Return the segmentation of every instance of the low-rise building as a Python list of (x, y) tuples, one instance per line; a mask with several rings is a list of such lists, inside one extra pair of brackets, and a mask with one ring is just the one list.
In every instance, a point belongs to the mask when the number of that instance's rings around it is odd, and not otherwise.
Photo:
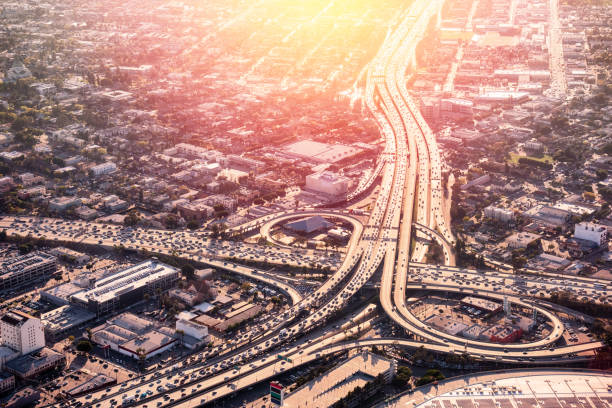
[(77, 306), (71, 305), (65, 305), (41, 315), (41, 319), (46, 338), (52, 341), (56, 341), (66, 336), (68, 332), (76, 329), (83, 328), (97, 317), (95, 314), (88, 311)]
[(574, 236), (575, 238), (584, 240), (595, 243), (598, 246), (602, 246), (607, 240), (607, 230), (606, 226), (598, 224), (587, 222), (582, 222), (575, 225)]
[(49, 348), (45, 347), (32, 353), (21, 356), (11, 361), (6, 364), (6, 370), (11, 373), (15, 374), (17, 377), (26, 379), (35, 377), (44, 372), (57, 367), (63, 367), (66, 363), (66, 359), (64, 355)]
[(484, 209), (484, 215), (485, 217), (504, 222), (508, 222), (512, 221), (514, 217), (514, 213), (510, 210), (505, 209), (491, 206), (489, 206)]
[(55, 212), (61, 213), (71, 208), (80, 206), (82, 202), (80, 198), (77, 197), (63, 196), (53, 198), (49, 202), (49, 210)]
[(0, 372), (0, 394), (3, 394), (14, 389), (15, 387), (15, 376), (12, 374), (5, 372)]
[(541, 238), (542, 237), (538, 234), (526, 232), (518, 232), (505, 239), (509, 249), (510, 248), (514, 249), (519, 248), (525, 248), (531, 243)]
[(316, 173), (306, 176), (306, 189), (311, 191), (323, 193), (332, 196), (340, 196), (344, 195), (348, 192), (350, 185), (350, 179), (329, 171), (323, 171), (325, 172)]
[(177, 341), (172, 330), (166, 327), (160, 327), (158, 323), (137, 316), (131, 313), (124, 313), (108, 320), (104, 325), (92, 329), (92, 340), (101, 346), (107, 346), (120, 353), (135, 358), (139, 358), (142, 356), (147, 359), (170, 349), (176, 345)]
[(38, 251), (15, 257), (6, 260), (0, 263), (0, 288), (5, 289), (25, 285), (35, 280), (55, 273), (57, 269), (57, 260), (53, 255)]

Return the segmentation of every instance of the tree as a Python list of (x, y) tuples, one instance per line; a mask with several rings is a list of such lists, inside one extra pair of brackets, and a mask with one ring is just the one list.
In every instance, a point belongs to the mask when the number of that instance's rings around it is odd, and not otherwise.
[(181, 267), (181, 271), (185, 277), (189, 279), (193, 279), (194, 277), (195, 268), (190, 264), (186, 264)]
[(608, 172), (604, 169), (598, 169), (597, 171), (596, 169), (596, 174), (597, 178), (601, 181), (605, 180), (608, 176)]
[(139, 220), (139, 216), (135, 210), (131, 210), (125, 218), (124, 221), (124, 225), (127, 226), (133, 226), (137, 224)]
[(7, 233), (4, 229), (0, 231), (0, 242), (2, 242), (6, 241), (7, 237)]
[(200, 227), (200, 223), (196, 220), (191, 220), (187, 223), (187, 227), (192, 230), (196, 230), (197, 229)]
[(410, 368), (406, 366), (402, 366), (398, 367), (397, 372), (393, 380), (393, 385), (402, 387), (406, 385), (410, 380), (412, 376), (412, 372)]
[(146, 350), (142, 348), (138, 348), (136, 351), (137, 356), (139, 360), (139, 363), (142, 371), (144, 369), (144, 365), (146, 358)]
[(183, 343), (183, 341), (185, 333), (183, 330), (179, 329), (178, 329), (174, 332), (179, 336), (181, 344)]
[(90, 352), (93, 348), (93, 347), (90, 341), (84, 340), (78, 342), (76, 349), (79, 351), (86, 352)]

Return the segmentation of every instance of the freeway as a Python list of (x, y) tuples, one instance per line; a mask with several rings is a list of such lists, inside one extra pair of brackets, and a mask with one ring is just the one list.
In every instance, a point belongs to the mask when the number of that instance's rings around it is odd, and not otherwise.
[(498, 293), (519, 296), (547, 296), (554, 292), (567, 292), (583, 300), (598, 303), (609, 303), (612, 299), (612, 287), (609, 281), (584, 278), (572, 276), (523, 275), (519, 275), (503, 272), (489, 271), (485, 272), (472, 269), (426, 264), (411, 263), (409, 274), (411, 280), (422, 285), (443, 284), (483, 291), (494, 291)]
[(29, 236), (33, 238), (42, 238), (51, 241), (87, 244), (109, 248), (122, 246), (128, 249), (168, 254), (178, 253), (178, 248), (183, 253), (190, 253), (200, 255), (204, 258), (217, 259), (224, 259), (228, 258), (282, 265), (292, 265), (300, 267), (307, 267), (311, 264), (318, 264), (322, 267), (337, 268), (338, 259), (322, 252), (313, 254), (308, 251), (297, 248), (287, 249), (248, 244), (234, 241), (222, 241), (199, 231), (174, 231), (152, 228), (136, 228), (98, 223), (47, 218), (3, 216), (0, 220), (0, 229), (4, 229), (9, 236)]
[[(161, 372), (144, 375), (117, 386), (76, 399), (73, 404), (112, 406), (146, 389), (148, 395), (138, 404), (159, 406), (191, 406), (214, 400), (298, 366), (352, 348), (386, 345), (416, 348), (423, 346), (434, 352), (466, 354), (480, 360), (513, 363), (555, 364), (580, 361), (587, 358), (576, 354), (602, 347), (599, 342), (561, 347), (552, 346), (564, 331), (563, 322), (543, 307), (536, 309), (550, 320), (553, 330), (546, 338), (530, 343), (503, 345), (478, 341), (442, 334), (421, 322), (411, 313), (406, 302), (406, 289), (428, 289), (472, 293), (485, 293), (493, 299), (503, 295), (497, 288), (507, 289), (509, 277), (491, 274), (482, 279), (480, 273), (461, 270), (462, 278), (456, 276), (461, 269), (454, 268), (453, 237), (442, 210), (441, 159), (434, 137), (405, 86), (406, 74), (415, 61), (415, 49), (432, 19), (439, 15), (444, 0), (416, 0), (400, 17), (397, 24), (368, 68), (365, 101), (383, 136), (385, 156), (376, 167), (382, 178), (379, 193), (366, 223), (356, 228), (344, 259), (332, 276), (316, 290), (304, 296), (294, 293), (292, 306), (280, 314), (257, 324), (248, 332), (222, 346), (200, 352), (187, 361), (175, 364)], [(220, 242), (197, 232), (174, 232), (113, 227), (92, 223), (66, 223), (60, 220), (45, 220), (5, 217), (0, 224), (11, 235), (32, 233), (36, 237), (111, 247), (117, 245), (198, 260), (260, 280), (266, 279), (291, 295), (291, 286), (267, 274), (212, 257), (212, 253), (244, 260), (273, 260), (277, 263), (308, 264), (314, 256), (294, 249), (256, 249), (244, 244)], [(373, 323), (369, 320), (344, 325), (340, 331), (325, 326), (372, 277), (382, 264), (380, 300), (384, 312), (410, 335), (421, 340), (399, 339), (371, 339), (347, 341), (348, 337), (359, 334)], [(414, 262), (423, 259), (428, 247), (415, 237), (437, 241), (445, 251), (444, 267), (420, 266)], [(516, 304), (534, 307), (531, 290), (563, 286), (559, 283), (535, 281), (527, 282), (527, 292), (507, 291)], [(268, 225), (280, 217), (295, 217), (295, 212), (264, 217), (230, 231), (239, 232)], [(591, 294), (596, 286), (586, 288), (577, 282), (575, 288)], [(318, 264), (334, 266), (332, 260), (316, 259)], [(309, 337), (307, 341), (296, 339), (305, 335)], [(284, 359), (278, 360), (279, 347)], [(297, 213), (307, 216), (309, 210)]]
[(559, 98), (564, 98), (566, 94), (567, 90), (566, 67), (563, 52), (562, 33), (559, 18), (559, 0), (549, 0), (549, 33), (548, 42), (550, 58), (551, 81), (550, 90), (553, 96)]

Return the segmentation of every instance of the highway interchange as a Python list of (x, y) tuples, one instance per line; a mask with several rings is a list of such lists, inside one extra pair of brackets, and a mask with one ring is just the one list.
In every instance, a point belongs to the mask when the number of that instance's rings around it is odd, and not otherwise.
[[(378, 195), (365, 225), (349, 215), (313, 209), (299, 212), (297, 216), (320, 214), (340, 217), (353, 224), (353, 234), (342, 262), (312, 256), (295, 249), (251, 246), (231, 241), (219, 241), (199, 232), (175, 232), (150, 229), (134, 229), (90, 223), (69, 223), (61, 220), (3, 217), (0, 226), (10, 235), (30, 235), (53, 240), (111, 247), (121, 245), (127, 248), (171, 255), (212, 265), (274, 286), (292, 298), (292, 305), (281, 314), (258, 322), (250, 330), (225, 344), (199, 353), (156, 372), (134, 378), (124, 383), (66, 402), (65, 406), (118, 406), (127, 402), (146, 407), (195, 406), (213, 401), (299, 366), (350, 348), (392, 345), (413, 348), (424, 346), (433, 352), (467, 354), (478, 360), (508, 363), (549, 364), (583, 361), (586, 357), (579, 354), (603, 346), (599, 342), (557, 347), (555, 343), (565, 330), (562, 320), (529, 298), (563, 288), (596, 301), (607, 301), (607, 286), (596, 280), (558, 278), (553, 276), (521, 277), (506, 273), (473, 271), (454, 267), (453, 236), (443, 214), (440, 155), (433, 135), (404, 85), (407, 72), (415, 59), (415, 47), (442, 6), (444, 0), (416, 0), (401, 16), (369, 68), (365, 96), (367, 105), (378, 124), (385, 141), (384, 153), (370, 179), (360, 185), (358, 189), (367, 190), (379, 174), (382, 178)], [(549, 319), (552, 329), (550, 335), (531, 343), (495, 344), (449, 335), (424, 324), (410, 310), (406, 298), (407, 288), (483, 294), (496, 299), (508, 295), (514, 303), (534, 308)], [(380, 270), (380, 303), (385, 314), (406, 332), (406, 338), (381, 338), (350, 340), (351, 336), (364, 332), (372, 325), (376, 307), (371, 305), (330, 328), (327, 322), (345, 308), (351, 298), (374, 276)], [(335, 271), (319, 288), (304, 296), (288, 283), (262, 271), (226, 261), (223, 257), (304, 266), (313, 261)], [(255, 228), (265, 230), (278, 221), (296, 217), (296, 213), (288, 212), (264, 217), (229, 232), (241, 232)], [(427, 265), (422, 263), (431, 240), (442, 246), (444, 265)]]

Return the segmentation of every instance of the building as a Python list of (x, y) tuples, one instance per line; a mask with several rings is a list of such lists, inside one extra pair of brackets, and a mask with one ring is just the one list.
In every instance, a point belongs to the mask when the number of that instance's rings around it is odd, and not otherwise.
[(12, 178), (8, 176), (6, 176), (0, 178), (0, 193), (5, 193), (9, 191), (14, 187), (14, 183)]
[(486, 174), (485, 174), (461, 186), (461, 190), (467, 190), (471, 188), (472, 187), (485, 185), (491, 181), (491, 179), (490, 175)]
[(575, 225), (574, 234), (574, 238), (580, 239), (595, 243), (598, 246), (602, 246), (607, 240), (607, 230), (606, 226), (598, 224), (587, 222), (582, 222)]
[(482, 298), (471, 296), (465, 296), (460, 302), (462, 305), (480, 310), (489, 316), (496, 314), (502, 310), (502, 304)]
[(0, 372), (0, 394), (3, 394), (14, 389), (15, 387), (15, 376), (9, 373), (4, 372)]
[(510, 210), (505, 209), (491, 206), (489, 206), (484, 209), (484, 216), (491, 219), (498, 220), (504, 222), (511, 222), (514, 218), (514, 213)]
[(49, 210), (55, 212), (61, 213), (71, 208), (80, 206), (82, 202), (80, 198), (77, 197), (63, 196), (53, 198), (49, 202)]
[(17, 351), (21, 354), (26, 354), (39, 349), (45, 346), (44, 329), (40, 319), (34, 317), (20, 311), (15, 310), (5, 313), (0, 319), (0, 337), (3, 345), (11, 348)]
[(9, 347), (4, 346), (0, 346), (0, 370), (4, 370), (6, 363), (20, 356), (20, 353)]
[(0, 288), (5, 289), (25, 285), (39, 278), (51, 275), (56, 272), (57, 266), (57, 259), (53, 256), (46, 253), (37, 251), (24, 255), (8, 259), (0, 263)]
[(561, 271), (569, 266), (571, 262), (568, 260), (551, 254), (543, 253), (530, 260), (528, 264), (529, 268), (536, 269), (545, 270), (551, 272), (557, 272)]
[(25, 200), (36, 197), (40, 197), (46, 193), (46, 190), (44, 186), (35, 186), (21, 190), (18, 192), (18, 196), (20, 199)]
[(89, 255), (64, 247), (56, 247), (49, 250), (49, 253), (57, 257), (61, 260), (64, 260), (68, 262), (77, 264), (82, 265), (90, 261), (91, 257)]
[(98, 216), (98, 212), (95, 210), (87, 206), (80, 206), (75, 209), (75, 214), (81, 219), (86, 220), (90, 220), (94, 219)]
[(453, 320), (450, 316), (442, 315), (435, 314), (424, 321), (429, 325), (431, 325), (444, 332), (452, 335), (456, 335), (463, 332), (469, 327), (461, 321)]
[(495, 325), (486, 330), (481, 333), (480, 338), (491, 342), (504, 344), (507, 343), (512, 343), (517, 341), (523, 336), (523, 331), (518, 326), (502, 325)]
[(66, 336), (70, 331), (86, 327), (87, 324), (95, 319), (96, 315), (86, 310), (74, 305), (64, 305), (41, 315), (41, 319), (46, 338), (51, 341), (56, 341)]
[(49, 348), (45, 347), (32, 353), (21, 356), (11, 361), (6, 364), (6, 371), (14, 374), (20, 378), (32, 378), (44, 372), (57, 367), (64, 367), (66, 363), (66, 359), (64, 355)]
[(350, 185), (350, 179), (329, 171), (322, 171), (324, 172), (316, 173), (306, 176), (306, 182), (305, 189), (312, 191), (322, 193), (332, 196), (340, 196), (344, 195), (348, 192)]
[(538, 205), (526, 211), (524, 215), (534, 221), (548, 225), (554, 227), (560, 226), (564, 226), (569, 220), (571, 218), (571, 214), (565, 210), (546, 205)]
[(287, 155), (293, 157), (308, 160), (309, 162), (320, 163), (326, 163), (330, 164), (339, 162), (348, 158), (353, 157), (363, 152), (363, 149), (355, 146), (349, 146), (338, 144), (334, 145), (307, 140), (306, 140), (293, 143), (283, 148), (283, 152)]
[(444, 119), (451, 119), (455, 120), (473, 117), (473, 102), (469, 100), (456, 98), (448, 98), (440, 100), (440, 115), (444, 121)]
[(526, 232), (517, 232), (506, 239), (506, 242), (509, 248), (513, 249), (520, 248), (525, 248), (531, 243), (541, 238), (542, 237), (538, 234)]
[(178, 343), (171, 328), (162, 327), (156, 322), (142, 318), (131, 313), (124, 313), (108, 320), (105, 324), (92, 329), (92, 341), (103, 347), (107, 346), (111, 349), (133, 358), (141, 358), (142, 355), (147, 359), (170, 349)]
[(10, 69), (6, 73), (5, 77), (5, 81), (9, 83), (13, 83), (19, 80), (31, 77), (32, 75), (29, 69), (25, 67), (25, 66), (20, 60), (15, 60)]
[(174, 286), (179, 278), (179, 270), (153, 259), (123, 269), (96, 281), (92, 283), (90, 288), (71, 295), (71, 299), (74, 303), (83, 307), (99, 316), (119, 310), (143, 299), (145, 293), (155, 295), (156, 289), (164, 290)]
[(285, 224), (284, 228), (291, 231), (304, 234), (310, 234), (317, 231), (322, 231), (331, 228), (334, 224), (328, 221), (323, 217), (318, 215)]
[(118, 169), (117, 168), (116, 164), (113, 162), (107, 162), (91, 167), (90, 170), (91, 174), (95, 177), (102, 175), (109, 174), (114, 172)]
[(207, 218), (212, 216), (214, 213), (214, 208), (211, 206), (206, 204), (205, 200), (196, 200), (192, 202), (182, 202), (176, 206), (177, 212), (184, 218), (188, 220), (194, 220), (201, 221)]
[(186, 346), (193, 349), (199, 346), (207, 344), (210, 340), (210, 337), (207, 326), (196, 321), (185, 318), (178, 317), (175, 328), (178, 333), (182, 333), (182, 343)]

